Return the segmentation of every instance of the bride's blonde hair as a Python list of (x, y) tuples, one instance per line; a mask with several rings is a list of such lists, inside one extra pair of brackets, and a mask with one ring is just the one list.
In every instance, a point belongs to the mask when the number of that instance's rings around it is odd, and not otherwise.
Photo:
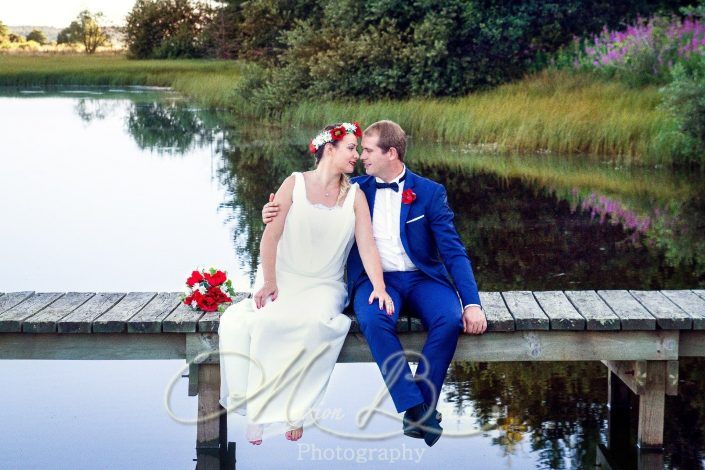
[[(336, 205), (338, 205), (344, 200), (351, 185), (349, 178), (346, 174), (342, 173), (339, 181), (340, 189), (338, 197), (336, 201)], [(325, 145), (321, 145), (314, 154), (315, 163), (313, 167), (317, 167), (320, 162), (322, 158), (324, 153)], [(321, 130), (323, 131), (329, 131), (333, 129), (342, 125), (342, 123), (337, 123), (328, 125)], [(340, 141), (334, 141), (330, 143), (336, 148)]]

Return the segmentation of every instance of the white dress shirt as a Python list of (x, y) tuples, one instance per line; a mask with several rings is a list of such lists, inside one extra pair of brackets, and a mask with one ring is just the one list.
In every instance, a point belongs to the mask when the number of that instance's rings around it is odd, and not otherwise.
[[(390, 188), (381, 188), (376, 190), (372, 221), (374, 238), (380, 255), (383, 272), (404, 271), (411, 271), (418, 270), (407, 254), (402, 243), (400, 233), (401, 200), (405, 181), (398, 181), (406, 172), (405, 165), (402, 172), (389, 183), (395, 182), (400, 186), (397, 192)], [(374, 178), (379, 183), (386, 183), (381, 178)], [(468, 304), (464, 308), (472, 305), (481, 306), (477, 304)]]
[[(402, 192), (404, 187), (404, 181), (399, 181), (406, 171), (405, 166), (402, 171), (392, 182), (396, 182), (399, 186), (399, 191), (396, 192), (390, 188), (377, 189), (375, 197), (372, 222), (373, 228), (373, 234), (381, 259), (383, 271), (387, 272), (396, 271), (412, 271), (418, 269), (409, 258), (403, 246), (400, 235), (400, 219)], [(375, 178), (377, 183), (385, 183), (381, 178)]]

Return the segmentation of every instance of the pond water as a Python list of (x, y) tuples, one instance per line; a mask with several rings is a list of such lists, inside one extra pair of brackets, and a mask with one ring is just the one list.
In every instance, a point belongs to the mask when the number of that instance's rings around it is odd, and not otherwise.
[[(191, 269), (213, 266), (227, 269), (238, 290), (247, 290), (258, 259), (261, 205), (287, 174), (312, 166), (305, 142), (314, 130), (279, 130), (243, 123), (226, 114), (200, 110), (174, 93), (135, 87), (115, 89), (6, 90), (0, 93), (0, 229), (0, 291), (179, 291)], [(482, 291), (505, 290), (702, 288), (705, 284), (705, 193), (702, 175), (659, 168), (629, 168), (594, 159), (548, 155), (515, 156), (478, 154), (471, 148), (411, 141), (408, 158), (409, 167), (446, 185), (460, 235), (468, 248), (479, 287)], [(259, 447), (245, 445), (241, 417), (229, 416), (229, 441), (236, 441), (238, 468), (326, 468), (333, 463), (342, 468), (389, 465), (391, 460), (418, 468), (461, 465), (465, 468), (594, 468), (598, 444), (607, 442), (607, 383), (605, 367), (598, 363), (456, 363), (451, 366), (439, 407), (443, 413), (444, 437), (432, 448), (396, 433), (398, 422), (377, 414), (363, 434), (385, 438), (362, 440), (344, 436), (355, 431), (355, 416), (384, 386), (375, 364), (338, 364), (334, 370), (323, 408), (336, 411), (318, 428), (307, 429), (298, 444), (272, 438)], [(172, 421), (164, 404), (164, 392), (182, 361), (0, 361), (0, 424), (0, 468), (194, 468), (196, 427)], [(665, 461), (668, 468), (703, 468), (705, 420), (705, 360), (683, 360), (679, 396), (666, 399)], [(170, 399), (175, 415), (194, 417), (197, 398), (188, 396), (186, 378), (178, 380)], [(634, 466), (633, 443), (617, 456), (622, 469)], [(392, 403), (386, 398), (381, 407), (392, 414)]]

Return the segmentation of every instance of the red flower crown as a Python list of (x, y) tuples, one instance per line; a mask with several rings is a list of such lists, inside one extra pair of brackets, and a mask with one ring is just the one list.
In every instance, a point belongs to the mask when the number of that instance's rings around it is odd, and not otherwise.
[(311, 153), (315, 153), (319, 148), (327, 143), (332, 143), (330, 142), (341, 140), (349, 133), (353, 134), (359, 138), (362, 136), (362, 131), (359, 124), (356, 120), (354, 123), (343, 123), (339, 126), (329, 130), (323, 131), (311, 140), (309, 144), (309, 149)]

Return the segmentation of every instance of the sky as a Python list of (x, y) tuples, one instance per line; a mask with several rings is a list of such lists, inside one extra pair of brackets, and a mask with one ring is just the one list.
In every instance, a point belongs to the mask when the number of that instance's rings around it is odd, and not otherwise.
[(124, 23), (124, 18), (134, 4), (135, 0), (30, 0), (24, 1), (0, 0), (0, 21), (7, 25), (14, 26), (26, 25), (64, 27), (68, 26), (81, 10), (87, 9), (93, 12), (104, 12), (107, 25), (120, 25)]

